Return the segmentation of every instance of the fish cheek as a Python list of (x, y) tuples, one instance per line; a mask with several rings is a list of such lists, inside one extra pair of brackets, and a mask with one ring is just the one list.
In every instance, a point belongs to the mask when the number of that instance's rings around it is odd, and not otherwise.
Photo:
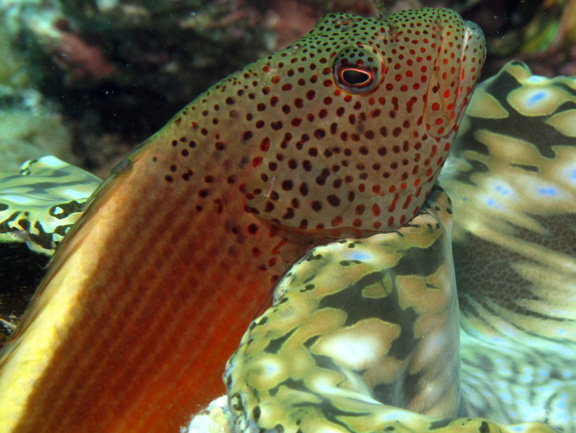
[(326, 194), (324, 188), (330, 176), (330, 172), (325, 163), (319, 156), (320, 149), (306, 132), (297, 137), (292, 137), (292, 132), (276, 137), (269, 150), (252, 160), (252, 164), (246, 184), (246, 199), (248, 211), (256, 215), (264, 222), (273, 226), (291, 229), (296, 229), (301, 232), (311, 229), (323, 229), (319, 225), (324, 218), (321, 214), (324, 208), (323, 199)]
[[(359, 191), (353, 185), (354, 176), (349, 174), (357, 169), (351, 167), (350, 156), (359, 152), (361, 137), (375, 137), (374, 131), (366, 131), (366, 115), (361, 108), (363, 103), (354, 96), (366, 96), (375, 91), (381, 83), (384, 69), (384, 60), (374, 47), (353, 45), (343, 48), (334, 58), (329, 67), (334, 80), (326, 80), (325, 84), (309, 89), (302, 98), (296, 96), (292, 107), (288, 108), (280, 104), (282, 113), (275, 113), (279, 117), (290, 114), (289, 118), (282, 123), (282, 128), (258, 136), (255, 140), (259, 145), (259, 154), (251, 160), (252, 167), (246, 185), (247, 209), (269, 224), (299, 231), (320, 231), (337, 229), (342, 226), (352, 227), (356, 218), (350, 216), (354, 211), (352, 205)], [(348, 136), (352, 137), (348, 155), (340, 154)]]

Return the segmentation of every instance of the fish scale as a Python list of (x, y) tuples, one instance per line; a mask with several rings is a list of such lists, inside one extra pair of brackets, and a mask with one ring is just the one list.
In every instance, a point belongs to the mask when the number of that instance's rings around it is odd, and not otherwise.
[(0, 432), (173, 432), (186, 423), (188, 416), (224, 388), (219, 379), (227, 360), (264, 297), (284, 272), (311, 247), (337, 236), (392, 229), (409, 220), (420, 209), (438, 173), (484, 59), (484, 40), (479, 29), (450, 10), (423, 9), (375, 19), (342, 14), (327, 15), (310, 33), (291, 46), (228, 77), (197, 98), (114, 169), (111, 177), (96, 191), (85, 214), (66, 237), (17, 332), (0, 357)]

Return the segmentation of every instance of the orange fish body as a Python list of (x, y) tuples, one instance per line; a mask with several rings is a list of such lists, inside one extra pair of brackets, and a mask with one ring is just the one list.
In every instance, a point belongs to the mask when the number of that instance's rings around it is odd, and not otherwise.
[(308, 248), (338, 236), (393, 229), (415, 216), (435, 181), (457, 129), (458, 121), (478, 78), (484, 58), (484, 40), (479, 29), (450, 10), (405, 11), (379, 20), (335, 13), (322, 19), (312, 32), (284, 50), (259, 61), (218, 83), (190, 104), (116, 168), (110, 179), (96, 192), (88, 210), (60, 248), (20, 328), (0, 360), (0, 432), (92, 432), (176, 432), (200, 406), (225, 390), (220, 377), (242, 334), (273, 284)]

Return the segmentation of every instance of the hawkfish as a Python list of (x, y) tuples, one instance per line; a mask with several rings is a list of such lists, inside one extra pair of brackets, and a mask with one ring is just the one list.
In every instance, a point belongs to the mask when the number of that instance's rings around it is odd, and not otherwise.
[(372, 18), (333, 13), (322, 18), (311, 32), (285, 49), (247, 66), (206, 90), (114, 168), (110, 176), (94, 194), (87, 209), (60, 246), (22, 322), (0, 360), (0, 432), (176, 432), (201, 405), (225, 390), (220, 378), (227, 360), (266, 295), (289, 267), (310, 248), (337, 238), (397, 229), (418, 214), (437, 177), (453, 141), (463, 111), (479, 77), (485, 56), (485, 44), (481, 29), (448, 9), (421, 9)]

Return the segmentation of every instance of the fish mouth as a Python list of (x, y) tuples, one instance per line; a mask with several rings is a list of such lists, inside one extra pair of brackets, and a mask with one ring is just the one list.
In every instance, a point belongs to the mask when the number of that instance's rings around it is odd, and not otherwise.
[(464, 110), (479, 79), (486, 55), (485, 40), (483, 33), (479, 26), (472, 22), (463, 20), (453, 11), (439, 10), (436, 19), (439, 24), (440, 32), (437, 36), (441, 41), (437, 56), (434, 62), (434, 71), (429, 77), (427, 93), (427, 99), (423, 118), (430, 135), (436, 138), (445, 138), (454, 133), (463, 114)]

